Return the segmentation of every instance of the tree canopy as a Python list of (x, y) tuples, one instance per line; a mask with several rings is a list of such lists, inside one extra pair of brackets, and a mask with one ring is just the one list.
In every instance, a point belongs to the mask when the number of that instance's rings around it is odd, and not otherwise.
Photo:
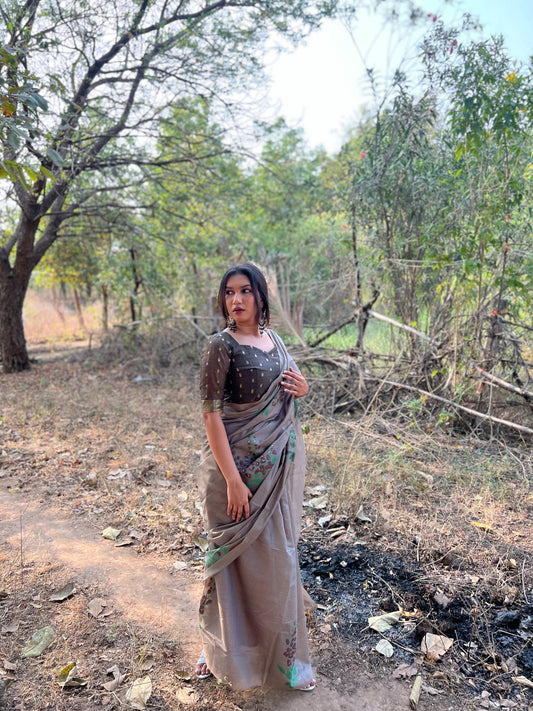
[[(77, 215), (97, 192), (110, 196), (144, 180), (144, 170), (176, 159), (159, 156), (156, 149), (160, 121), (165, 119), (176, 102), (184, 98), (206, 97), (226, 116), (230, 116), (237, 83), (241, 92), (255, 83), (261, 70), (261, 48), (267, 33), (278, 32), (294, 39), (334, 10), (336, 2), (300, 0), (215, 0), (211, 2), (143, 0), (133, 3), (94, 3), (65, 0), (29, 0), (25, 3), (9, 0), (1, 5), (3, 117), (10, 122), (1, 131), (4, 177), (12, 181), (7, 194), (17, 205), (16, 227), (7, 234), (0, 252), (0, 346), (4, 370), (19, 370), (29, 366), (22, 326), (22, 304), (32, 272), (57, 239), (64, 222)], [(202, 157), (188, 149), (177, 160), (199, 161)]]

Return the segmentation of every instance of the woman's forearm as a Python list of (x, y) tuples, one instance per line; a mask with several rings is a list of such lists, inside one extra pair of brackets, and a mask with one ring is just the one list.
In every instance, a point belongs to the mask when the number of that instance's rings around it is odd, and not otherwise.
[(219, 412), (203, 413), (205, 429), (209, 445), (216, 462), (228, 484), (240, 479), (240, 475), (234, 460), (230, 447), (226, 431)]
[(207, 437), (214, 458), (226, 482), (228, 500), (226, 514), (236, 521), (249, 518), (250, 512), (249, 500), (253, 497), (250, 491), (241, 478), (233, 457), (226, 431), (219, 412), (204, 413), (204, 420)]

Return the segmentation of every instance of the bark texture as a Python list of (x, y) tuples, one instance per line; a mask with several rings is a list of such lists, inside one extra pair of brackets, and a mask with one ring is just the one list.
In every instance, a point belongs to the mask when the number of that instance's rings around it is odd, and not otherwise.
[(24, 299), (27, 288), (27, 280), (22, 281), (12, 272), (7, 259), (4, 254), (0, 259), (1, 263), (0, 272), (0, 356), (4, 373), (10, 373), (30, 369), (30, 362), (25, 339), (22, 316)]

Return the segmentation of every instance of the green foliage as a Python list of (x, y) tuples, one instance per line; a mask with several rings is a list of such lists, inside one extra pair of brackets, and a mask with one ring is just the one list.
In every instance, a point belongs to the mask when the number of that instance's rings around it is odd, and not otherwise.
[[(510, 327), (531, 314), (532, 275), (533, 79), (531, 68), (518, 66), (509, 58), (500, 39), (469, 41), (462, 30), (434, 22), (422, 46), (423, 70), (416, 82), (397, 71), (388, 102), (378, 102), (373, 116), (368, 108), (336, 156), (308, 148), (301, 131), (290, 128), (283, 120), (255, 125), (260, 152), (253, 159), (238, 150), (234, 117), (239, 113), (225, 100), (238, 81), (244, 92), (260, 75), (262, 42), (273, 27), (293, 40), (332, 10), (334, 4), (272, 0), (192, 12), (194, 2), (179, 3), (178, 18), (165, 3), (93, 6), (84, 2), (59, 7), (43, 0), (28, 27), (29, 39), (6, 45), (0, 54), (1, 138), (5, 150), (0, 177), (15, 184), (17, 199), (31, 206), (36, 231), (26, 243), (15, 232), (13, 213), (3, 238), (15, 256), (27, 249), (27, 264), (40, 264), (41, 277), (104, 290), (135, 318), (141, 314), (155, 316), (180, 308), (207, 331), (217, 327), (212, 299), (220, 275), (231, 263), (250, 259), (259, 263), (271, 277), (276, 298), (295, 330), (312, 340), (345, 322), (379, 290), (379, 310), (443, 343), (461, 341), (463, 363), (472, 356), (489, 367), (496, 356), (524, 380), (523, 360), (511, 358), (517, 339)], [(384, 354), (421, 354), (419, 338), (370, 321), (364, 344)], [(325, 343), (351, 350), (358, 339), (357, 327), (351, 324)], [(426, 382), (441, 383), (456, 371), (429, 359)], [(60, 40), (65, 32), (88, 41), (67, 46)], [(39, 63), (57, 53), (46, 75)], [(368, 73), (373, 96), (379, 93), (375, 75)], [(10, 1), (6, 17), (16, 17), (18, 4)], [(48, 22), (55, 30), (43, 34)]]
[(41, 167), (37, 168), (26, 161), (16, 160), (17, 153), (23, 143), (32, 139), (39, 131), (39, 114), (48, 110), (48, 104), (40, 92), (37, 78), (26, 67), (26, 52), (24, 43), (13, 37), (11, 44), (0, 42), (0, 143), (4, 148), (0, 164), (0, 179), (8, 179), (14, 182), (20, 182), (27, 187), (49, 173)]
[(533, 77), (530, 69), (514, 67), (499, 40), (461, 43), (460, 33), (437, 24), (424, 42), (425, 73), (414, 91), (403, 74), (396, 74), (392, 101), (359, 126), (342, 149), (336, 170), (338, 199), (351, 221), (352, 241), (358, 252), (359, 266), (368, 280), (378, 281), (385, 310), (409, 325), (421, 324), (439, 340), (460, 320), (474, 335), (467, 339), (476, 350), (482, 322), (501, 304), (513, 303), (513, 315), (531, 304), (531, 194), (529, 173), (532, 153)]

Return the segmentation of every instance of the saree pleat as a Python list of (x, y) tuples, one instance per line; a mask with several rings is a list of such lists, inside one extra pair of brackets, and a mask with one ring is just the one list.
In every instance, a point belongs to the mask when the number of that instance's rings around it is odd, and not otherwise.
[[(247, 689), (257, 686), (294, 688), (307, 685), (313, 678), (309, 657), (304, 605), (297, 550), (301, 521), (305, 467), (305, 451), (294, 399), (282, 390), (279, 376), (259, 400), (248, 404), (224, 403), (222, 416), (234, 458), (243, 480), (252, 492), (249, 519), (236, 523), (226, 514), (227, 498), (226, 483), (207, 444), (203, 446), (200, 482), (200, 493), (208, 529), (209, 550), (206, 555), (204, 589), (200, 605), (200, 630), (207, 663), (214, 676), (229, 683), (236, 689)], [(284, 345), (274, 332), (269, 332), (280, 353), (282, 371), (295, 366)]]

